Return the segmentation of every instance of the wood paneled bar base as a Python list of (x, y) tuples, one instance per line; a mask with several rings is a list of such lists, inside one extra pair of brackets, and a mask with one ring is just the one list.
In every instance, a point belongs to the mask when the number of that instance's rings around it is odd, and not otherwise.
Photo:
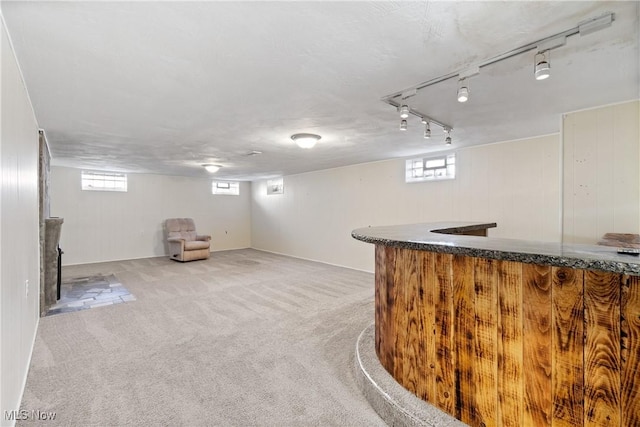
[[(563, 254), (557, 255), (557, 262), (542, 263), (514, 261), (507, 250), (492, 257), (471, 255), (468, 238), (480, 246), (492, 238), (452, 236), (453, 241), (436, 237), (444, 249), (439, 251), (419, 249), (414, 238), (408, 248), (389, 236), (387, 227), (379, 234), (372, 228), (353, 231), (354, 237), (367, 241), (378, 239), (375, 248), (375, 349), (381, 364), (404, 387), (422, 399), (472, 426), (640, 426), (640, 277), (635, 271), (637, 260), (619, 259), (613, 270), (567, 267)], [(425, 246), (436, 245), (427, 235)], [(587, 262), (600, 261), (586, 254)], [(603, 260), (612, 262), (608, 253)], [(431, 230), (438, 228), (426, 225)]]

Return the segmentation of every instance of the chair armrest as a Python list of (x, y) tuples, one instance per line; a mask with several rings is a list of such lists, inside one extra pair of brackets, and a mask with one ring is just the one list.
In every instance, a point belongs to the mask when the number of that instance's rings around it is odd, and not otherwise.
[(178, 243), (183, 242), (186, 240), (181, 238), (176, 237), (172, 237), (167, 239), (168, 242), (174, 242)]
[(197, 241), (209, 241), (211, 240), (211, 236), (207, 235), (197, 235), (196, 238)]

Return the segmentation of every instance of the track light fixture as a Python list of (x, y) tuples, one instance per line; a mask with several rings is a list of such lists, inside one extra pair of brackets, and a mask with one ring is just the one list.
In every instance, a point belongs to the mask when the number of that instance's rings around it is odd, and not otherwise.
[(404, 104), (405, 105), (400, 106), (398, 110), (402, 119), (405, 119), (409, 117), (409, 113), (410, 111), (408, 105)]
[[(425, 139), (431, 138), (431, 125), (434, 124), (441, 127), (444, 131), (444, 129), (452, 130), (452, 127), (446, 124), (442, 123), (427, 116), (419, 115), (415, 110), (410, 113), (420, 117), (420, 121), (424, 126), (424, 133), (423, 135)], [(408, 121), (405, 119), (401, 119), (399, 129), (402, 131), (406, 131), (408, 128)], [(398, 110), (400, 110), (400, 106), (398, 106)]]
[[(425, 114), (415, 108), (409, 109), (406, 99), (417, 94), (420, 90), (455, 78), (459, 79), (457, 96), (459, 103), (468, 101), (470, 92), (467, 79), (479, 73), (480, 68), (535, 50), (537, 53), (534, 59), (534, 75), (537, 81), (550, 77), (550, 51), (565, 45), (568, 38), (578, 35), (583, 36), (611, 26), (615, 19), (615, 15), (609, 11), (597, 17), (582, 21), (572, 28), (518, 47), (456, 71), (436, 77), (400, 91), (383, 97), (382, 101), (396, 108), (403, 120), (408, 118), (410, 114), (428, 119), (432, 123), (443, 128), (448, 134), (452, 127)], [(447, 136), (446, 143), (451, 145), (451, 137)], [(407, 130), (401, 125), (401, 130)], [(425, 129), (425, 139), (427, 134), (427, 129)]]
[(479, 66), (475, 65), (476, 66), (471, 66), (466, 69), (461, 71), (458, 76), (459, 77), (458, 84), (457, 98), (458, 102), (463, 103), (468, 101), (470, 95), (469, 84), (468, 82), (469, 78), (477, 75), (481, 72)]
[(550, 50), (546, 50), (537, 53), (534, 58), (534, 75), (536, 80), (542, 80), (547, 79), (550, 75)]
[(430, 123), (427, 121), (425, 121), (425, 125), (424, 136), (425, 139), (430, 139), (431, 135)]
[(450, 145), (452, 144), (452, 140), (450, 134), (450, 130), (449, 128), (445, 128), (445, 134), (447, 135), (445, 139), (445, 143), (446, 145)]
[(457, 100), (461, 103), (468, 101), (469, 97), (469, 90), (468, 85), (466, 81), (468, 79), (464, 78), (460, 78), (458, 82)]

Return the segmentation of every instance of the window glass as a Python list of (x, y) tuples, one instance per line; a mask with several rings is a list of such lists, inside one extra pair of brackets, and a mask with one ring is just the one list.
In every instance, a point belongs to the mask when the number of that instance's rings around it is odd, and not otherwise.
[(240, 190), (239, 186), (239, 182), (223, 181), (212, 181), (212, 194), (217, 195), (239, 195)]
[(405, 182), (421, 182), (434, 180), (455, 179), (455, 153), (426, 158), (412, 159), (406, 161), (406, 169)]
[(99, 172), (81, 171), (81, 182), (82, 190), (91, 191), (114, 191), (127, 192), (127, 175), (122, 173)]

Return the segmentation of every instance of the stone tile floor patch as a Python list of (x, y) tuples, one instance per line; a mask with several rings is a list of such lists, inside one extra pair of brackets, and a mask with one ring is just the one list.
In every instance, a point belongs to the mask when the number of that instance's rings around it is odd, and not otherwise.
[(84, 277), (70, 278), (64, 280), (61, 286), (61, 297), (56, 304), (50, 307), (45, 316), (78, 311), (93, 308), (117, 304), (137, 300), (118, 280), (113, 274), (105, 276), (103, 275), (96, 275)]

